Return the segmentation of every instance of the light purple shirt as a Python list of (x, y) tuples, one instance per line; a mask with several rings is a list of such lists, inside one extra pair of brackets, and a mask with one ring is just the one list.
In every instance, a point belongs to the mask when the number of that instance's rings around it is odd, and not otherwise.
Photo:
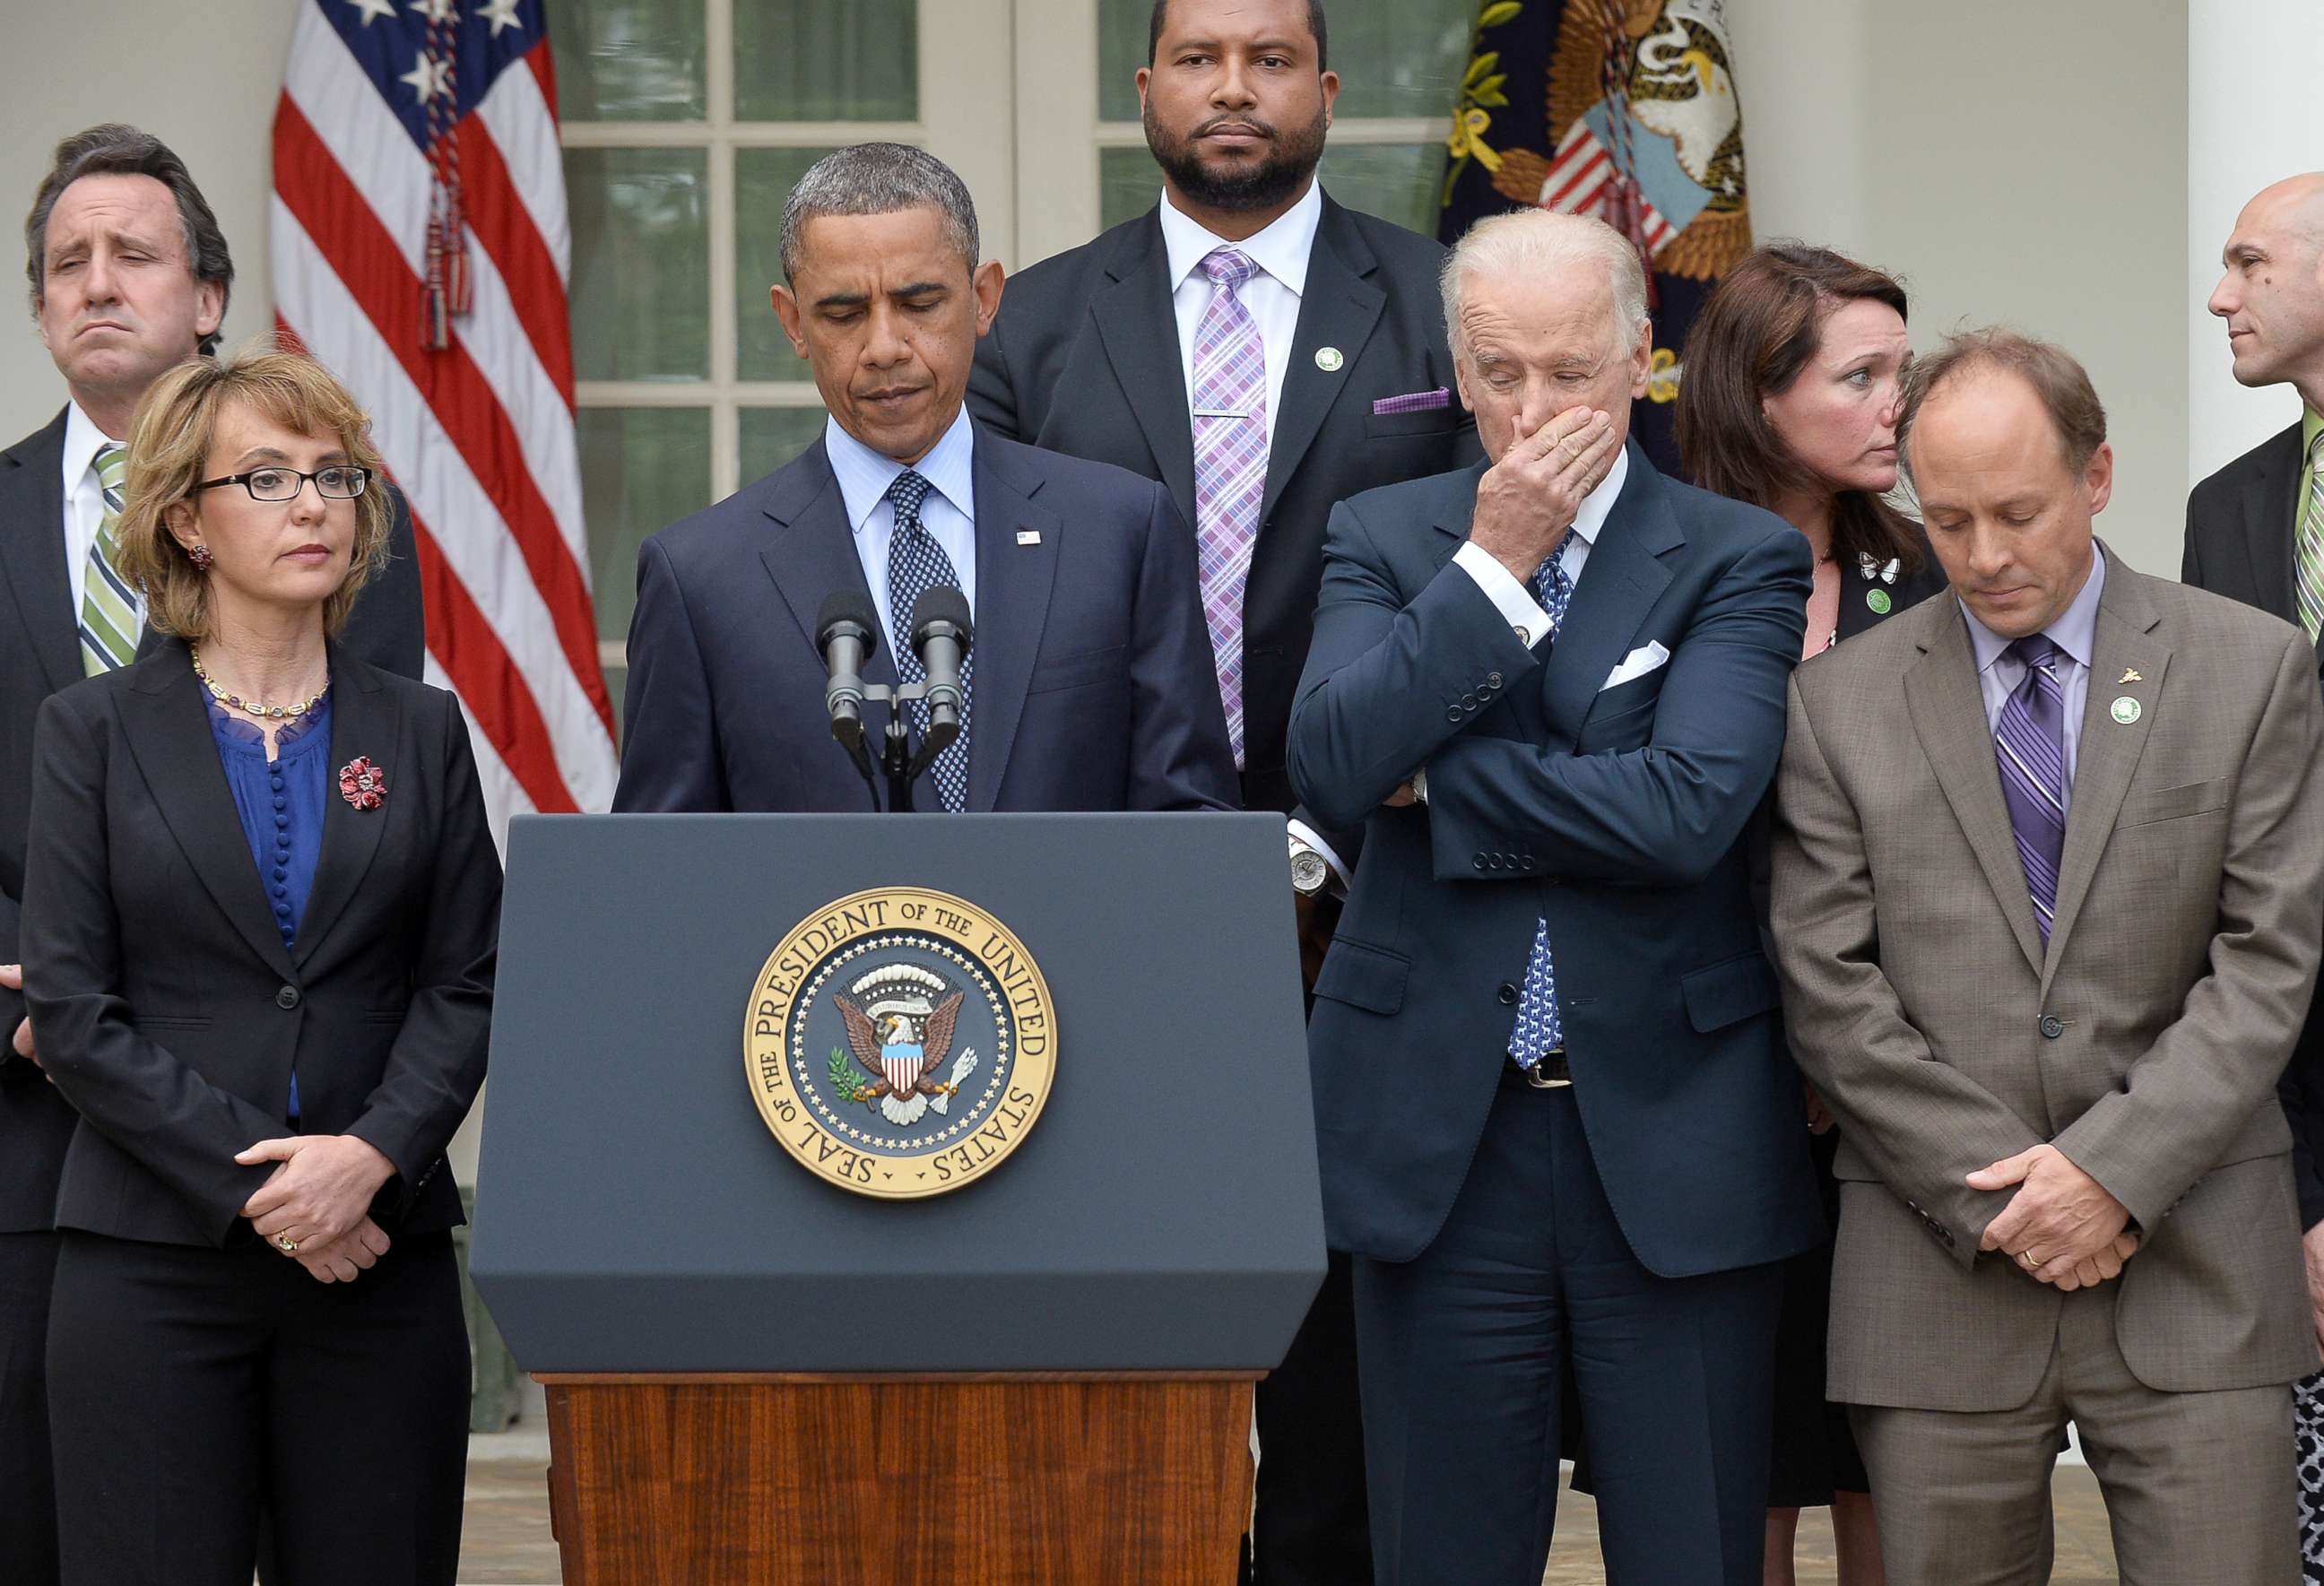
[[(2066, 784), (2063, 801), (2070, 811), (2080, 729), (2087, 703), (2097, 622), (2107, 567), (2105, 553), (2093, 542), (2091, 570), (2081, 590), (2060, 618), (2043, 631), (2064, 656), (2054, 665), (2062, 694)], [(2025, 678), (2026, 667), (2018, 659), (2005, 653), (2012, 641), (1993, 632), (1976, 618), (1964, 603), (1961, 606), (1978, 667), (1978, 681), (1989, 727), (1997, 731), (2006, 702)]]

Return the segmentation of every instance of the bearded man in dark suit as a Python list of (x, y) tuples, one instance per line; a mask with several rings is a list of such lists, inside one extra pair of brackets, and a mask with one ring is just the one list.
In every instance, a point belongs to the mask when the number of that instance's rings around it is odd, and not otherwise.
[[(1327, 28), (1321, 0), (1157, 0), (1150, 17), (1148, 64), (1137, 74), (1148, 143), (1163, 172), (1163, 193), (1154, 209), (1024, 272), (980, 349), (968, 402), (988, 429), (1042, 447), (1115, 464), (1164, 483), (1198, 540), (1205, 611), (1246, 807), (1291, 815), (1291, 847), (1312, 974), (1361, 840), (1360, 828), (1330, 829), (1300, 809), (1284, 767), (1291, 696), (1309, 651), (1331, 506), (1360, 491), (1459, 467), (1477, 456), (1474, 425), (1452, 395), (1438, 280), (1445, 250), (1434, 241), (1335, 203), (1315, 179), (1340, 79), (1327, 69)], [(1260, 1470), (1253, 1539), (1259, 1586), (1359, 1586), (1370, 1577), (1346, 1258), (1336, 1253), (1314, 1310), (1283, 1364), (1258, 1389)]]

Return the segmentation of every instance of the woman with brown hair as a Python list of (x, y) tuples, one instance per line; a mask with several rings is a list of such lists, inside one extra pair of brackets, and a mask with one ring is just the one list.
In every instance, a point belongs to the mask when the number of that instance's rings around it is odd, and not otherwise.
[[(1683, 464), (1697, 484), (1779, 514), (1807, 537), (1817, 557), (1803, 658), (1812, 656), (1945, 587), (1917, 526), (1886, 499), (1899, 477), (1895, 419), (1910, 347), (1905, 330), (1906, 293), (1892, 277), (1825, 249), (1781, 241), (1762, 245), (1724, 275), (1693, 323), (1685, 345), (1675, 423)], [(1876, 1586), (1883, 1578), (1868, 1479), (1842, 1408), (1824, 1400), (1831, 1246), (1791, 1261), (1778, 1335), (1765, 1581), (1767, 1586), (1792, 1586), (1795, 1533), (1802, 1507), (1831, 1506), (1843, 1586)], [(1837, 1186), (1831, 1175), (1838, 1137), (1819, 1097), (1806, 1089), (1804, 1103), (1831, 1221), (1837, 1222)], [(1765, 818), (1750, 828), (1755, 883), (1765, 907)]]
[(117, 558), (167, 641), (148, 657), (51, 696), (38, 715), (23, 909), (24, 987), (41, 1063), (78, 1113), (55, 1215), (61, 1236), (47, 1355), (62, 1570), (68, 1586), (249, 1586), (263, 1523), (281, 1581), (450, 1585), (460, 1529), (468, 1361), (450, 1233), (461, 1209), (441, 1153), (483, 1081), (502, 881), (461, 712), (449, 694), (372, 668), (336, 642), (350, 604), (383, 553), (392, 512), (361, 410), (328, 372), (303, 355), (267, 353), (178, 365), (149, 389), (134, 422)]

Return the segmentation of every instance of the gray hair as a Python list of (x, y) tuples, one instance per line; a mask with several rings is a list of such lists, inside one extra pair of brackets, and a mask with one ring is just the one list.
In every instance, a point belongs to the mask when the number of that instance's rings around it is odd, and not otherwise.
[(838, 216), (878, 216), (924, 207), (939, 211), (945, 242), (962, 254), (972, 272), (980, 262), (979, 232), (973, 200), (966, 186), (949, 166), (924, 150), (892, 143), (866, 143), (840, 149), (814, 163), (793, 189), (785, 202), (780, 226), (780, 263), (786, 284), (795, 281), (807, 224), (816, 218)]
[[(35, 314), (43, 298), (46, 229), (54, 207), (67, 188), (81, 178), (103, 175), (150, 176), (168, 189), (176, 205), (186, 260), (194, 280), (219, 287), (222, 310), (229, 293), (235, 272), (226, 240), (214, 214), (180, 157), (153, 135), (124, 124), (103, 124), (69, 136), (56, 145), (51, 168), (40, 184), (25, 226), (27, 277)], [(221, 340), (215, 332), (199, 342), (198, 352), (214, 355)]]
[(1467, 357), (1461, 326), (1466, 281), (1476, 276), (1530, 276), (1580, 261), (1602, 262), (1609, 273), (1618, 328), (1624, 354), (1635, 352), (1648, 316), (1646, 278), (1637, 248), (1612, 227), (1597, 218), (1534, 207), (1480, 219), (1462, 235), (1444, 261), (1441, 274), (1443, 306), (1448, 334), (1456, 355)]

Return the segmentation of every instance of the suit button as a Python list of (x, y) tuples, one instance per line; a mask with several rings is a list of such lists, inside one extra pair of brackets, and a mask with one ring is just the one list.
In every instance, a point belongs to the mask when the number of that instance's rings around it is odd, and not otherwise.
[(1504, 679), (1502, 674), (1496, 671), (1489, 674), (1487, 680), (1487, 686), (1497, 690), (1503, 686)]
[(1479, 707), (1480, 702), (1476, 694), (1463, 694), (1462, 703), (1464, 708), (1473, 711)]
[(1463, 712), (1457, 705), (1448, 709), (1447, 715), (1448, 721), (1456, 723), (1462, 720)]
[(2038, 1028), (2043, 1038), (2055, 1039), (2061, 1037), (2066, 1023), (2059, 1017), (2053, 1014), (2045, 1014), (2040, 1019)]
[(1482, 871), (1487, 868), (1486, 856), (1480, 853), (1475, 856), (1472, 862), (1475, 869)]
[(295, 1009), (300, 1001), (300, 993), (298, 988), (292, 985), (285, 984), (279, 989), (275, 998), (278, 1006), (285, 1010)]
[(1499, 1002), (1506, 1006), (1515, 1005), (1518, 1000), (1518, 989), (1514, 983), (1503, 982), (1497, 988), (1496, 994)]

